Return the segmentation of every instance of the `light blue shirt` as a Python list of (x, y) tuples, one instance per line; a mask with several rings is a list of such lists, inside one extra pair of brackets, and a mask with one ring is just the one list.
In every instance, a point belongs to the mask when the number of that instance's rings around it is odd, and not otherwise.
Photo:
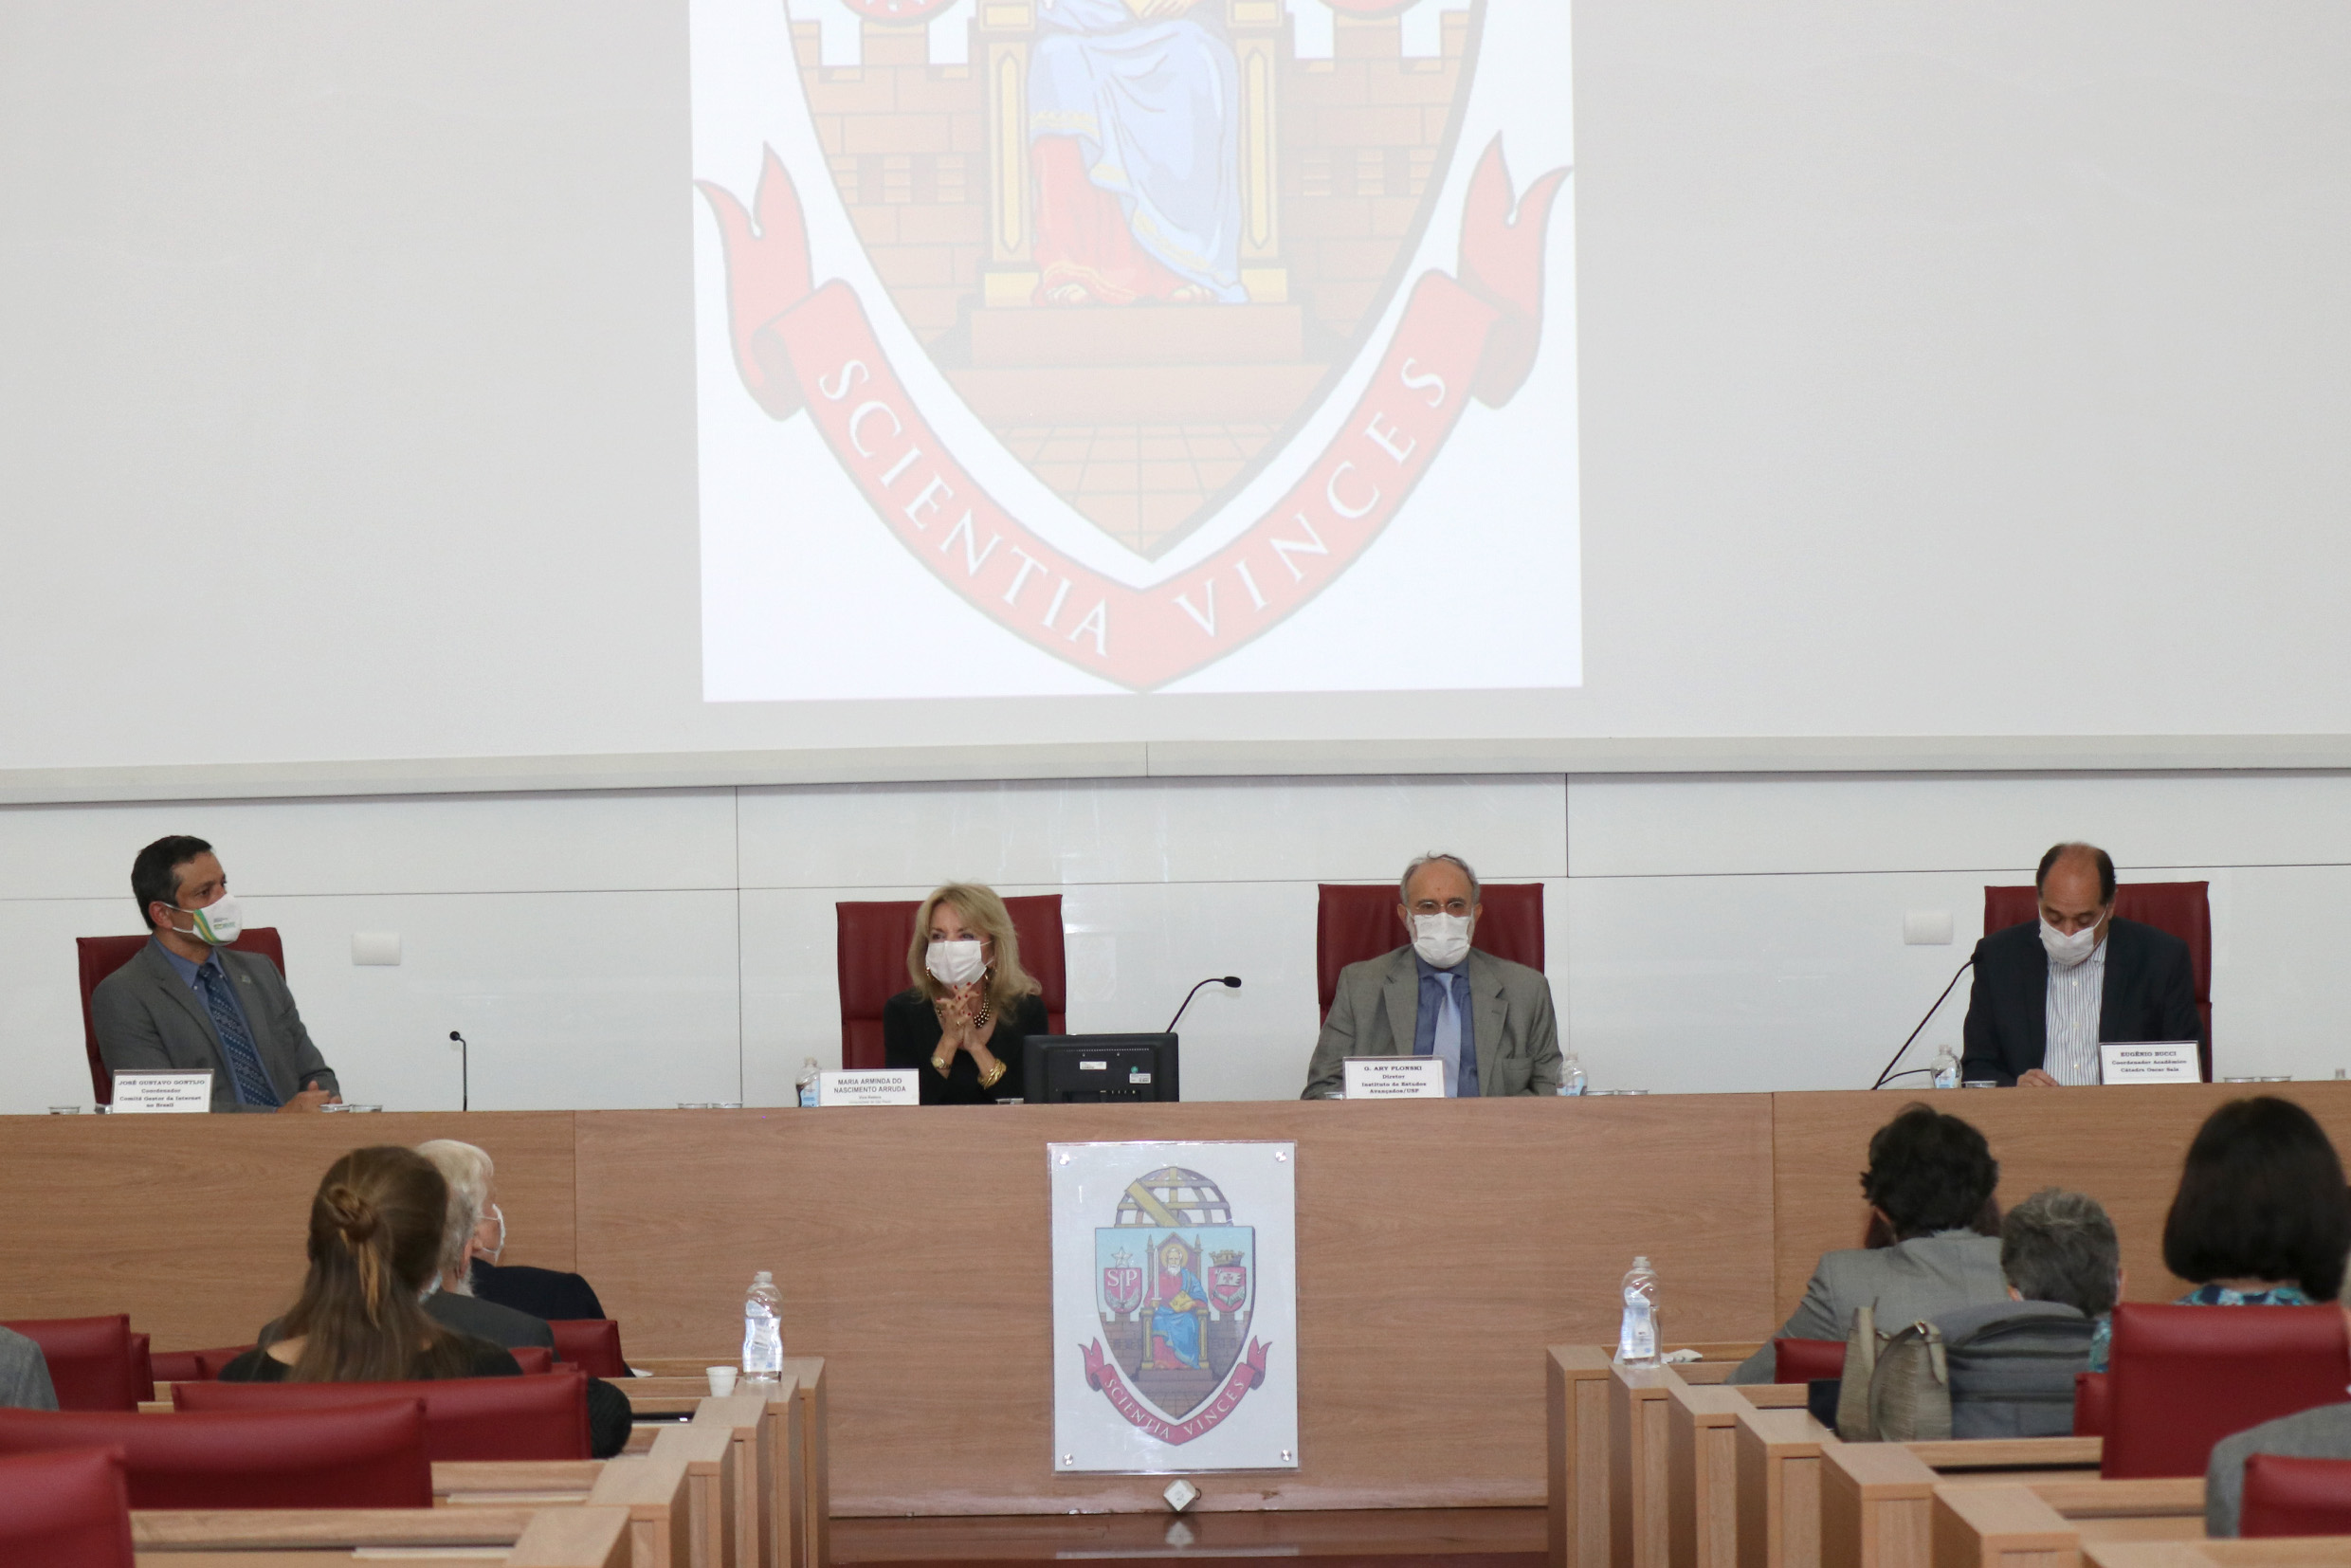
[(151, 941), (197, 997), (199, 1008), (210, 1021), (210, 1011), (206, 1001), (206, 991), (200, 976), (208, 970), (221, 980), (233, 1011), (244, 1028), (248, 1040), (256, 1040), (233, 977), (228, 974), (216, 948), (211, 950), (202, 964), (191, 961), (160, 942), (159, 939), (151, 937)]

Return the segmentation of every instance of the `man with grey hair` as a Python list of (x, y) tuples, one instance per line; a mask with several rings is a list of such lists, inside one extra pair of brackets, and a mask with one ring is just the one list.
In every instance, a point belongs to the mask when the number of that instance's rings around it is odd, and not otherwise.
[(1349, 1056), (1430, 1055), (1443, 1061), (1449, 1096), (1555, 1095), (1560, 1080), (1561, 1057), (1552, 994), (1544, 974), (1473, 948), (1472, 939), (1482, 910), (1477, 876), (1464, 859), (1434, 851), (1412, 861), (1400, 881), (1397, 915), (1408, 943), (1379, 957), (1346, 966), (1339, 977), (1331, 1007), (1312, 1057), (1303, 1098), (1332, 1098), (1341, 1093)]
[(470, 1278), (470, 1264), (476, 1233), (490, 1205), (494, 1167), (489, 1156), (477, 1146), (452, 1140), (435, 1140), (417, 1146), (416, 1152), (431, 1161), (447, 1183), (448, 1202), (441, 1256), (441, 1270), (433, 1291), (423, 1304), (427, 1313), (447, 1325), (508, 1349), (528, 1345), (554, 1349), (554, 1334), (546, 1321), (474, 1297)]
[(1945, 1343), (1954, 1438), (2055, 1436), (2071, 1433), (2075, 1375), (2091, 1367), (2092, 1351), (2122, 1288), (2119, 1244), (2111, 1220), (2094, 1197), (2051, 1187), (2035, 1193), (2009, 1212), (2001, 1226), (2000, 1262), (2010, 1300), (1952, 1309), (1934, 1319)]

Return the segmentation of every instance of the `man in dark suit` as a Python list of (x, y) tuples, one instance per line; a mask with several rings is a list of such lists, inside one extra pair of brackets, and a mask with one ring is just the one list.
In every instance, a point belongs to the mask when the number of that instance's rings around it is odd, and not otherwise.
[(1986, 935), (1976, 947), (1973, 987), (1965, 1025), (1961, 1078), (2031, 1087), (2101, 1083), (2099, 1042), (2174, 1042), (2203, 1039), (2203, 1026), (2195, 1003), (2190, 951), (2181, 939), (2149, 926), (2113, 918), (2116, 882), (2112, 861), (2103, 848), (2072, 842), (2050, 848), (2038, 867), (2039, 921)]
[(210, 1108), (216, 1112), (303, 1112), (340, 1101), (338, 1082), (311, 1040), (282, 975), (264, 957), (229, 950), (242, 928), (242, 913), (210, 844), (198, 838), (175, 834), (145, 847), (135, 861), (131, 883), (152, 938), (130, 961), (100, 983), (92, 995), (92, 1020), (108, 1071), (212, 1069)]

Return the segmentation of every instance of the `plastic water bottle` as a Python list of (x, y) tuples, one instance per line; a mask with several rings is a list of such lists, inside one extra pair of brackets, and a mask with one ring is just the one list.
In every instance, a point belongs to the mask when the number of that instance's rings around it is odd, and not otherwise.
[(1562, 1096), (1582, 1096), (1587, 1092), (1588, 1077), (1577, 1054), (1570, 1052), (1562, 1057), (1560, 1084), (1557, 1092)]
[(796, 1083), (798, 1104), (804, 1108), (814, 1108), (817, 1104), (818, 1076), (820, 1068), (816, 1057), (805, 1058), (803, 1070)]
[(1953, 1049), (1947, 1043), (1939, 1048), (1933, 1061), (1932, 1085), (1938, 1089), (1959, 1087), (1959, 1063)]
[(1628, 1366), (1647, 1366), (1659, 1364), (1659, 1311), (1657, 1300), (1657, 1276), (1645, 1255), (1637, 1256), (1622, 1282), (1623, 1308), (1617, 1359)]
[(744, 1334), (741, 1362), (742, 1377), (751, 1380), (776, 1380), (780, 1376), (782, 1342), (780, 1324), (780, 1294), (769, 1270), (756, 1273), (744, 1305)]

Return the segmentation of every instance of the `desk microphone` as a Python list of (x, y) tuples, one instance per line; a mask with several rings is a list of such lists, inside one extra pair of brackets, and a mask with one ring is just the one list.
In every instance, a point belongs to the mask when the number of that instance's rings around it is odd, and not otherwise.
[(469, 1047), (462, 1033), (456, 1030), (451, 1030), (448, 1037), (451, 1041), (459, 1044), (461, 1048), (461, 1111), (469, 1110)]
[[(1894, 1068), (1930, 1019), (1947, 998), (1959, 978), (1975, 961), (1972, 954), (1959, 967), (1942, 992), (1907, 1037), (1872, 1085), (1873, 1090), (1883, 1086), (1893, 1077), (1910, 1075), (1894, 1073)], [(1929, 1069), (1912, 1069), (1917, 1071)]]
[(1241, 978), (1233, 975), (1214, 976), (1198, 981), (1191, 990), (1163, 1032), (1174, 1032), (1176, 1024), (1198, 991), (1207, 985), (1220, 983), (1226, 987), (1237, 989), (1243, 984)]

